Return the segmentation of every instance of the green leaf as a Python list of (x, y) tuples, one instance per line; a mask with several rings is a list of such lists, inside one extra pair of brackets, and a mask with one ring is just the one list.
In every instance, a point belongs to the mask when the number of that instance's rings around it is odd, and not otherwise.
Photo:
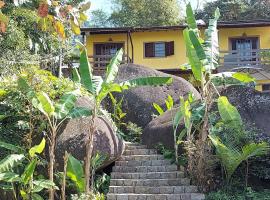
[(20, 76), (17, 82), (18, 86), (18, 88), (20, 91), (25, 93), (30, 91), (31, 89), (31, 88), (25, 79), (21, 77)]
[(221, 142), (220, 138), (214, 135), (210, 135), (207, 137), (209, 137), (216, 149), (216, 153), (220, 160), (225, 170), (226, 174), (227, 180), (230, 180), (231, 177), (240, 164), (244, 161), (247, 160), (252, 157), (257, 156), (265, 155), (268, 153), (269, 149), (269, 145), (267, 143), (263, 143), (255, 144), (257, 143), (246, 144), (240, 151), (238, 148), (234, 147), (230, 147), (225, 145)]
[(55, 107), (55, 111), (57, 119), (64, 119), (74, 107), (77, 100), (77, 95), (75, 91), (70, 93), (69, 93), (62, 96), (58, 102)]
[(2, 172), (4, 173), (0, 173), (0, 181), (7, 182), (11, 182), (9, 183), (14, 182), (19, 182), (20, 180), (19, 175), (13, 172)]
[(46, 142), (47, 141), (43, 138), (40, 144), (33, 147), (29, 150), (29, 153), (30, 157), (34, 157), (37, 152), (38, 154), (42, 153), (45, 147)]
[(73, 68), (72, 73), (72, 80), (75, 82), (79, 82), (80, 83), (81, 82), (81, 78), (79, 73), (77, 69), (75, 68)]
[(18, 146), (17, 146), (7, 143), (0, 141), (0, 147), (3, 148), (4, 148), (11, 151), (15, 153), (23, 153), (26, 151), (24, 149)]
[(101, 88), (99, 93), (98, 94), (96, 98), (98, 104), (100, 104), (104, 99), (105, 98), (106, 98), (109, 93), (116, 92), (122, 92), (122, 88), (119, 84), (115, 83), (110, 83), (112, 84), (102, 84), (102, 88)]
[(186, 7), (186, 20), (189, 28), (192, 29), (197, 29), (197, 25), (195, 17), (193, 11), (191, 4), (190, 2)]
[(71, 118), (72, 119), (84, 117), (90, 116), (92, 115), (92, 111), (90, 109), (83, 107), (77, 107), (73, 109), (72, 109), (68, 115), (67, 118)]
[(184, 115), (184, 120), (186, 129), (188, 129), (190, 127), (191, 121), (191, 117), (190, 104), (188, 100), (185, 101), (184, 98), (180, 98), (181, 103), (180, 107), (182, 111), (182, 112)]
[(167, 109), (167, 110), (171, 110), (172, 109), (174, 105), (174, 101), (171, 95), (168, 95), (167, 101), (166, 99), (165, 101)]
[(87, 52), (85, 47), (83, 47), (83, 48), (80, 55), (80, 63), (79, 70), (81, 77), (81, 82), (83, 86), (93, 94), (94, 94), (94, 86), (95, 88), (93, 81), (92, 82), (93, 77), (92, 72), (92, 68), (88, 59), (88, 57)]
[(52, 102), (49, 97), (45, 92), (41, 92), (37, 94), (38, 104), (37, 103), (37, 108), (45, 115), (49, 117), (54, 113), (55, 109)]
[(59, 189), (55, 184), (55, 183), (49, 180), (41, 179), (39, 180), (34, 180), (33, 182), (34, 188), (32, 192), (37, 193), (43, 190), (44, 189), (54, 189), (59, 190)]
[(32, 196), (32, 200), (44, 200), (43, 197), (42, 198), (39, 194), (33, 193)]
[(21, 162), (25, 157), (23, 154), (11, 154), (7, 156), (4, 159), (0, 161), (0, 172), (5, 172), (9, 171), (16, 166), (17, 166), (17, 164)]
[(171, 84), (173, 80), (171, 77), (145, 77), (141, 78), (138, 78), (122, 82), (120, 85), (123, 89), (127, 89), (140, 86), (155, 86), (167, 84)]
[(228, 97), (222, 96), (218, 98), (218, 109), (221, 117), (224, 122), (231, 122), (237, 125), (242, 125), (242, 120), (240, 115), (237, 109), (232, 105), (230, 103), (227, 98)]
[(190, 30), (189, 33), (190, 40), (192, 44), (197, 55), (197, 56), (201, 62), (203, 66), (208, 62), (203, 46), (199, 39), (193, 30)]
[(176, 113), (173, 120), (173, 127), (176, 134), (176, 131), (181, 121), (183, 120), (184, 116), (183, 110), (181, 108), (180, 106)]
[(32, 160), (26, 167), (21, 177), (22, 178), (22, 182), (25, 184), (27, 184), (33, 175), (34, 172), (36, 167), (37, 161), (37, 159), (36, 158)]
[(84, 192), (85, 183), (84, 180), (84, 174), (83, 167), (80, 161), (75, 158), (71, 155), (69, 155), (67, 165), (67, 176), (75, 183), (77, 187), (80, 192)]
[(209, 71), (217, 68), (219, 63), (218, 64), (219, 58), (219, 44), (218, 37), (217, 22), (220, 16), (220, 13), (218, 8), (217, 8), (214, 15), (214, 19), (210, 19), (209, 22), (208, 28), (205, 31), (205, 40), (204, 45), (205, 53), (207, 57), (208, 61), (208, 65), (206, 66), (205, 67), (207, 71)]
[(160, 115), (164, 114), (164, 110), (158, 105), (159, 104), (153, 103), (153, 106), (159, 114)]
[(202, 70), (203, 72), (202, 64), (194, 49), (193, 45), (190, 39), (189, 29), (185, 29), (183, 32), (184, 40), (185, 40), (187, 56), (189, 60), (189, 63), (191, 67), (191, 69), (195, 79), (200, 81), (202, 78)]
[(106, 77), (104, 82), (107, 84), (112, 83), (117, 75), (119, 66), (121, 64), (123, 57), (123, 49), (120, 49), (116, 54), (111, 60), (108, 66), (107, 67), (106, 76), (104, 77)]
[(240, 72), (235, 72), (237, 73), (233, 73), (232, 77), (235, 79), (240, 81), (246, 83), (254, 82), (255, 80), (256, 79), (251, 76), (249, 75), (251, 74)]

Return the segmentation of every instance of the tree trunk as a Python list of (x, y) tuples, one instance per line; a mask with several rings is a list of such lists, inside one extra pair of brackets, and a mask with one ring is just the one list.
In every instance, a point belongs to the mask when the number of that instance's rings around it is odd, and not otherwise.
[[(54, 182), (54, 168), (55, 156), (54, 152), (55, 148), (55, 141), (56, 131), (54, 128), (52, 131), (51, 137), (52, 136), (50, 139), (51, 139), (49, 150), (49, 179), (50, 181)], [(54, 200), (54, 192), (55, 192), (54, 188), (51, 188), (49, 191), (49, 200)]]
[(68, 159), (69, 155), (68, 155), (67, 151), (65, 151), (64, 160), (64, 165), (63, 178), (61, 192), (62, 193), (61, 196), (62, 196), (61, 200), (66, 200), (65, 190), (66, 182), (67, 166)]
[(91, 168), (91, 162), (93, 147), (93, 141), (95, 130), (95, 113), (92, 117), (90, 124), (88, 136), (88, 140), (86, 145), (86, 149), (85, 166), (85, 190), (86, 194), (89, 194), (90, 192), (90, 186)]

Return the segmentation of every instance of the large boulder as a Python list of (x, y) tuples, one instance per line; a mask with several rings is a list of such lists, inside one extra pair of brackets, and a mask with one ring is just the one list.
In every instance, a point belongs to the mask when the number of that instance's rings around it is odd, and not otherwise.
[[(236, 106), (242, 117), (247, 127), (257, 132), (259, 139), (265, 139), (270, 136), (270, 93), (262, 93), (252, 88), (244, 86), (230, 86), (221, 92), (223, 96), (227, 96), (230, 102), (235, 106)], [(162, 116), (159, 116), (154, 119), (147, 125), (143, 131), (142, 138), (142, 143), (150, 147), (154, 147), (156, 144), (161, 143), (166, 147), (172, 149), (174, 148), (173, 129), (172, 120), (176, 113), (177, 109), (173, 109), (164, 113)], [(183, 129), (183, 125), (179, 125), (178, 133), (182, 127)]]
[(257, 91), (254, 89), (250, 87), (242, 86), (230, 86), (223, 91), (222, 94), (223, 95), (227, 96), (230, 102), (235, 106), (236, 106), (242, 117), (246, 123), (247, 126), (252, 126), (257, 129), (261, 132), (269, 136), (270, 136), (270, 94), (268, 93), (264, 93)]
[[(178, 109), (179, 108), (175, 108), (166, 112), (162, 115), (155, 118), (147, 125), (143, 131), (142, 138), (142, 143), (150, 148), (155, 148), (156, 145), (160, 143), (164, 145), (166, 148), (173, 149), (174, 147), (173, 125), (173, 119)], [(183, 129), (183, 125), (180, 125), (178, 129), (179, 129), (178, 132), (182, 127)]]
[[(124, 120), (127, 122), (130, 121), (144, 128), (152, 119), (152, 115), (156, 112), (152, 104), (156, 103), (160, 105), (164, 108), (166, 107), (165, 103), (165, 99), (167, 99), (168, 95), (172, 96), (175, 102), (175, 105), (179, 104), (179, 97), (182, 96), (186, 97), (190, 93), (194, 93), (195, 99), (200, 98), (200, 96), (196, 89), (187, 81), (185, 79), (160, 72), (156, 70), (137, 65), (131, 64), (128, 64), (120, 66), (118, 74), (116, 78), (116, 82), (121, 82), (123, 81), (141, 77), (154, 76), (171, 76), (173, 79), (173, 83), (169, 85), (157, 86), (158, 87), (148, 86), (140, 87), (131, 89), (122, 93), (114, 94), (119, 100), (123, 95), (124, 99), (122, 106), (123, 112), (127, 113), (127, 114)], [(111, 101), (107, 100), (106, 105), (110, 107), (110, 102)]]
[[(76, 158), (80, 160), (84, 160), (85, 156), (85, 149), (89, 127), (90, 117), (79, 119), (73, 119), (67, 122), (62, 129), (61, 133), (57, 139), (56, 150), (56, 160), (60, 169), (63, 165), (63, 156), (65, 151), (69, 152)], [(109, 119), (104, 116), (102, 117), (98, 117), (95, 119), (96, 131), (94, 135), (94, 146), (93, 153), (99, 152), (103, 155), (107, 156), (107, 160), (103, 163), (102, 168), (107, 166), (119, 158), (122, 154), (124, 150), (124, 141), (118, 138), (116, 134), (115, 129), (113, 125)], [(82, 97), (78, 99), (77, 104), (78, 107), (91, 107), (91, 102), (87, 97)]]

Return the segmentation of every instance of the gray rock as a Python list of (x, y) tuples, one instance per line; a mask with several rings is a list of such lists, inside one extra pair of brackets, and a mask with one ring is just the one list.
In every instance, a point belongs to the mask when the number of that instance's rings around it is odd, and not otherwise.
[(247, 126), (252, 126), (259, 130), (263, 133), (269, 136), (270, 136), (270, 94), (268, 93), (264, 93), (257, 91), (254, 89), (250, 87), (242, 86), (231, 86), (221, 93), (226, 96), (227, 96), (231, 104), (232, 104), (237, 107), (237, 108), (245, 122), (246, 122)]
[[(151, 86), (147, 86), (135, 88), (124, 92), (120, 94), (114, 94), (120, 100), (122, 96), (124, 97), (123, 108), (123, 112), (127, 113), (125, 120), (126, 122), (130, 121), (144, 128), (153, 118), (152, 115), (156, 112), (152, 104), (157, 103), (164, 108), (166, 107), (165, 103), (165, 99), (167, 99), (168, 95), (172, 96), (176, 104), (175, 105), (179, 104), (179, 97), (182, 96), (186, 97), (190, 92), (194, 94), (195, 98), (200, 98), (200, 96), (196, 89), (187, 81), (182, 78), (166, 74), (153, 69), (147, 68), (142, 66), (131, 64), (126, 64), (128, 65), (123, 65), (119, 68), (119, 72), (116, 78), (116, 82), (121, 82), (127, 80), (141, 77), (154, 76), (171, 76), (173, 79), (173, 83), (169, 85), (159, 86), (155, 87)], [(110, 104), (110, 100), (107, 100), (106, 105), (111, 111)]]
[[(76, 158), (80, 160), (84, 160), (85, 156), (86, 137), (88, 133), (89, 126), (90, 120), (90, 116), (82, 119), (73, 119), (67, 122), (65, 126), (62, 129), (61, 133), (57, 139), (56, 150), (56, 160), (60, 168), (63, 166), (63, 156), (65, 151), (69, 152)], [(96, 131), (94, 135), (94, 153), (99, 152), (107, 157), (107, 159), (101, 168), (108, 166), (110, 164), (116, 160), (123, 154), (124, 148), (124, 144), (123, 140), (119, 139), (116, 134), (112, 124), (110, 122), (106, 117), (99, 117), (95, 119)], [(82, 107), (91, 106), (91, 102), (87, 97), (82, 97), (78, 99), (77, 106)]]
[[(164, 145), (166, 148), (173, 149), (174, 147), (173, 126), (173, 119), (176, 113), (179, 108), (175, 108), (171, 110), (166, 112), (162, 115), (155, 118), (147, 125), (143, 131), (142, 138), (142, 144), (146, 145), (151, 148), (155, 148), (156, 145), (160, 143)], [(178, 131), (180, 131), (183, 127), (183, 125), (179, 125)]]

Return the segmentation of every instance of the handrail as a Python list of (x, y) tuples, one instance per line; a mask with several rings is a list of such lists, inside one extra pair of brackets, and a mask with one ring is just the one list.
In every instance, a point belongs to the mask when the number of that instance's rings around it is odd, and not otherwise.
[(235, 50), (227, 51), (221, 50), (220, 53), (219, 64), (220, 62), (220, 67), (219, 71), (232, 71), (233, 69), (246, 67), (251, 68), (256, 68), (266, 66), (270, 66), (270, 49), (254, 49), (252, 50)]
[[(89, 58), (89, 62), (92, 64), (94, 71), (95, 72), (99, 73), (103, 73), (106, 69), (107, 65), (111, 62), (109, 61), (114, 57), (111, 55), (89, 55), (88, 58)], [(128, 57), (129, 56), (125, 54), (124, 53), (122, 62), (121, 64), (129, 63), (132, 60)]]

